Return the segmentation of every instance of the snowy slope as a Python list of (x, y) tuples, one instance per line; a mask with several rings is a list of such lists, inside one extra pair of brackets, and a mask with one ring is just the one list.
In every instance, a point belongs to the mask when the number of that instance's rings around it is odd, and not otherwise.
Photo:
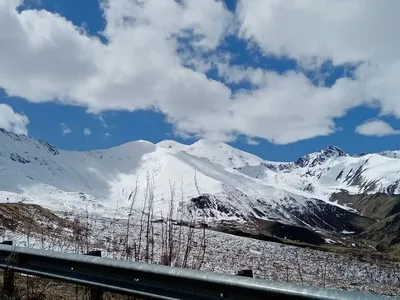
[[(154, 213), (165, 215), (168, 211), (172, 190), (175, 198), (174, 208), (188, 214), (200, 209), (210, 218), (242, 220), (251, 216), (261, 216), (265, 218), (276, 218), (292, 222), (293, 218), (287, 209), (304, 209), (307, 198), (300, 195), (290, 193), (244, 175), (237, 171), (224, 165), (230, 166), (232, 161), (240, 165), (263, 160), (225, 145), (201, 141), (193, 145), (185, 147), (186, 153), (179, 144), (168, 147), (144, 141), (136, 141), (111, 149), (86, 152), (59, 151), (44, 142), (2, 131), (0, 139), (0, 187), (4, 201), (8, 198), (15, 201), (25, 200), (41, 204), (49, 208), (65, 210), (85, 210), (89, 204), (91, 209), (99, 208), (102, 214), (113, 211), (116, 206), (126, 213), (133, 199), (135, 209), (140, 210), (151, 197), (154, 202)], [(207, 195), (207, 205), (190, 200), (201, 195)], [(215, 148), (221, 151), (211, 156)], [(224, 152), (228, 158), (223, 162)], [(194, 146), (199, 144), (199, 150)], [(150, 189), (154, 196), (148, 193)], [(217, 160), (222, 163), (216, 165)], [(191, 154), (197, 153), (200, 157)], [(206, 148), (211, 144), (211, 149)], [(181, 200), (183, 205), (179, 207)]]
[(395, 158), (400, 159), (400, 150), (397, 150), (393, 151), (385, 151), (378, 153), (380, 155), (391, 158)]
[(179, 151), (184, 151), (189, 154), (199, 157), (207, 158), (210, 161), (221, 165), (225, 167), (232, 168), (237, 168), (249, 165), (258, 165), (265, 161), (254, 155), (240, 150), (228, 145), (224, 143), (211, 141), (202, 139), (191, 145), (185, 145), (172, 141), (162, 141), (156, 145), (161, 147), (170, 148)]
[(260, 179), (270, 184), (284, 186), (288, 189), (291, 187), (296, 190), (306, 191), (315, 197), (322, 199), (328, 199), (331, 194), (338, 191), (345, 190), (352, 194), (367, 193), (377, 193), (400, 194), (400, 160), (378, 154), (367, 154), (360, 156), (351, 156), (339, 148), (330, 146), (323, 149), (319, 152), (308, 154), (292, 163), (286, 163), (277, 165), (273, 165), (266, 163), (255, 166), (247, 166), (238, 168), (239, 171), (249, 176)]
[(5, 201), (24, 201), (37, 203), (49, 208), (59, 210), (87, 210), (104, 215), (113, 215), (116, 209), (126, 216), (132, 204), (133, 211), (139, 211), (151, 201), (154, 205), (154, 214), (167, 214), (171, 198), (174, 199), (173, 209), (175, 213), (180, 212), (187, 216), (195, 214), (210, 220), (242, 220), (258, 218), (314, 227), (354, 231), (348, 220), (355, 218), (353, 210), (329, 201), (329, 195), (343, 188), (353, 193), (363, 191), (387, 191), (393, 193), (399, 192), (398, 184), (400, 160), (375, 154), (358, 157), (352, 157), (336, 147), (327, 147), (320, 152), (307, 155), (292, 163), (273, 163), (225, 144), (202, 140), (188, 146), (172, 141), (166, 141), (156, 144), (145, 141), (135, 141), (110, 149), (85, 152), (78, 152), (57, 150), (46, 142), (0, 130), (0, 197)]

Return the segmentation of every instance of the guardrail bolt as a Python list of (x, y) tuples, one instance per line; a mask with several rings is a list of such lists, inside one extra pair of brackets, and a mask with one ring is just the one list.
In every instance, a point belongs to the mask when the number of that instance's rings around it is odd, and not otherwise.
[[(4, 269), (3, 278), (3, 288), (4, 292), (6, 295), (11, 297), (14, 293), (15, 289), (14, 278), (14, 272), (9, 268), (5, 270)], [(12, 241), (4, 241), (0, 244), (7, 245), (11, 245), (12, 247)]]
[[(100, 288), (95, 287), (91, 287), (90, 290), (90, 300), (103, 300), (104, 298), (104, 291)], [(97, 250), (95, 250), (87, 253), (87, 255), (101, 257), (101, 251)]]

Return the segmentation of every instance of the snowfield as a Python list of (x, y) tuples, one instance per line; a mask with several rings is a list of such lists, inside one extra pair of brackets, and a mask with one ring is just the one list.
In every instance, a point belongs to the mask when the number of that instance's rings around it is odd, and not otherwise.
[[(82, 198), (91, 200), (91, 210), (105, 217), (118, 205), (125, 217), (133, 202), (132, 210), (140, 210), (150, 196), (149, 187), (154, 203), (155, 215), (166, 214), (171, 196), (180, 203), (174, 206), (175, 214), (179, 211), (190, 214), (202, 212), (205, 218), (215, 220), (242, 220), (254, 217), (269, 220), (279, 220), (283, 223), (308, 226), (307, 219), (311, 207), (313, 215), (322, 216), (334, 208), (337, 215), (345, 212), (355, 213), (351, 208), (329, 201), (330, 194), (344, 189), (351, 193), (370, 192), (399, 193), (400, 160), (389, 156), (395, 156), (394, 152), (384, 155), (373, 154), (353, 157), (336, 147), (327, 147), (318, 152), (309, 154), (291, 163), (270, 162), (222, 143), (201, 140), (191, 145), (185, 145), (172, 141), (165, 141), (155, 144), (145, 141), (135, 141), (110, 149), (85, 152), (63, 151), (55, 148), (46, 142), (0, 130), (0, 197), (6, 201), (22, 201), (39, 204), (54, 210), (75, 211), (81, 209)], [(206, 194), (208, 200), (200, 202), (192, 199)], [(346, 227), (339, 230), (354, 230)]]

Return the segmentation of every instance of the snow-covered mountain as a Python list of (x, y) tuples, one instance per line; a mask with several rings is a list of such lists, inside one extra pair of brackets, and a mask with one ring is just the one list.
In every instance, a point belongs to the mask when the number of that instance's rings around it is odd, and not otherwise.
[(337, 147), (329, 146), (318, 152), (305, 155), (294, 162), (279, 164), (262, 163), (257, 166), (245, 166), (237, 169), (248, 176), (260, 179), (270, 184), (277, 185), (281, 185), (299, 190), (306, 191), (315, 197), (323, 199), (328, 199), (335, 192), (345, 190), (352, 194), (371, 193), (375, 193), (400, 194), (400, 160), (396, 158), (396, 151), (388, 151), (378, 154), (367, 154), (352, 156)]
[(391, 158), (395, 158), (400, 159), (400, 150), (396, 150), (394, 151), (384, 151), (379, 153), (380, 155), (385, 156)]
[(135, 210), (140, 211), (149, 201), (154, 203), (154, 214), (166, 214), (173, 198), (173, 210), (187, 216), (195, 214), (208, 220), (229, 220), (242, 221), (252, 219), (277, 220), (287, 224), (310, 226), (325, 229), (358, 231), (355, 219), (362, 218), (352, 209), (330, 201), (331, 194), (346, 189), (349, 193), (376, 192), (399, 193), (400, 171), (400, 160), (377, 154), (372, 154), (354, 157), (335, 147), (327, 147), (316, 153), (311, 153), (291, 163), (280, 163), (270, 162), (222, 143), (201, 140), (191, 145), (185, 145), (172, 141), (165, 141), (155, 144), (145, 141), (135, 141), (111, 149), (83, 152), (61, 151), (46, 142), (0, 130), (0, 201), (24, 201), (37, 203), (56, 210), (90, 210), (97, 213), (113, 215), (116, 209), (124, 215), (128, 212), (132, 203)]
[(194, 156), (207, 158), (211, 162), (219, 164), (227, 168), (237, 168), (249, 165), (257, 165), (262, 163), (265, 161), (260, 158), (254, 155), (240, 150), (221, 142), (215, 142), (203, 139), (191, 145), (185, 145), (169, 140), (163, 141), (157, 144), (157, 146), (173, 149), (179, 151), (183, 151), (189, 154)]

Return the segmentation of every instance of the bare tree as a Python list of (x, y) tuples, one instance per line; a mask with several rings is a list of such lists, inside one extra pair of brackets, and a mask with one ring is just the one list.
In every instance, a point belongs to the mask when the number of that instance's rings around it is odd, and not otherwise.
[(302, 284), (304, 283), (303, 278), (302, 270), (299, 259), (298, 251), (296, 249), (295, 255), (296, 259), (296, 263), (298, 270), (299, 277)]
[(146, 178), (146, 187), (144, 191), (144, 198), (143, 205), (140, 218), (139, 231), (138, 242), (137, 251), (135, 246), (135, 260), (138, 261), (141, 259), (140, 254), (141, 256), (142, 236), (144, 228), (144, 219), (146, 211), (146, 207), (149, 195), (149, 171), (147, 171)]
[(329, 255), (327, 254), (326, 254), (324, 267), (323, 280), (323, 287), (326, 287), (327, 270), (327, 268)]
[(150, 249), (152, 254), (153, 253), (154, 253), (153, 249), (154, 245), (153, 236), (152, 238), (153, 226), (152, 219), (153, 219), (154, 197), (154, 191), (155, 187), (154, 180), (154, 174), (151, 178), (147, 178), (148, 196), (147, 210), (146, 235), (145, 256), (145, 261), (148, 262), (152, 262), (154, 258), (150, 256)]
[(173, 239), (173, 217), (174, 209), (175, 189), (175, 183), (173, 186), (169, 181), (170, 191), (169, 212), (167, 219), (167, 228), (168, 242), (167, 246), (168, 256), (168, 265), (171, 266), (172, 264), (173, 252), (174, 248)]
[(129, 201), (131, 201), (131, 203), (127, 221), (126, 235), (125, 238), (125, 249), (126, 259), (129, 259), (131, 252), (131, 248), (129, 244), (129, 236), (131, 221), (133, 210), (134, 205), (138, 191), (138, 177), (136, 180), (135, 188), (130, 194), (128, 198)]
[[(204, 260), (206, 249), (206, 221), (205, 219), (206, 215), (205, 210), (203, 205), (202, 212), (202, 218), (203, 220), (201, 225), (202, 229), (202, 233), (196, 261), (194, 262), (195, 264), (193, 268), (198, 269), (200, 269), (204, 262)], [(195, 173), (194, 179), (194, 183), (197, 191), (200, 197), (202, 195), (199, 186), (197, 179), (197, 173)]]
[(111, 222), (111, 229), (112, 227), (111, 238), (109, 239), (108, 246), (108, 253), (109, 251), (109, 254), (111, 249), (112, 257), (115, 258), (116, 244), (116, 229), (117, 215), (119, 207), (119, 199), (117, 199), (116, 206), (113, 218)]

